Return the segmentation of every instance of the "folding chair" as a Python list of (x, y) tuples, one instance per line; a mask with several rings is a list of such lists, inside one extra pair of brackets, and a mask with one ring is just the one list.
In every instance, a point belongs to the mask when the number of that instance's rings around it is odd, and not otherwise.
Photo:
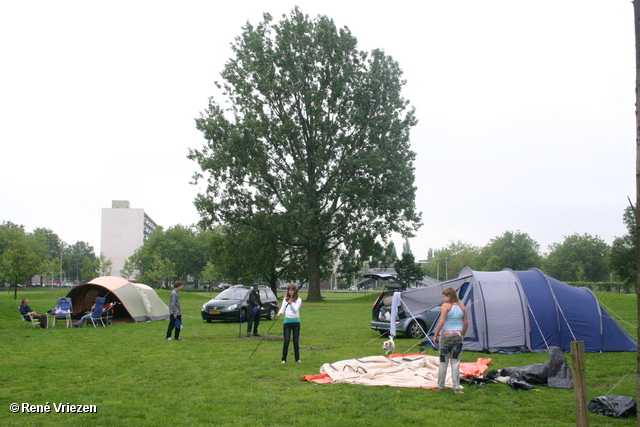
[(90, 318), (94, 328), (100, 323), (104, 328), (105, 324), (102, 317), (106, 298), (100, 297), (101, 298), (96, 298), (93, 311)]
[[(20, 316), (23, 322), (23, 326), (27, 326), (28, 323), (30, 323), (34, 329), (36, 326), (40, 326), (40, 320), (36, 319), (35, 319), (29, 314), (23, 316), (21, 311)], [(18, 308), (20, 312), (20, 305)]]
[(71, 316), (73, 311), (71, 298), (66, 297), (64, 298), (58, 298), (57, 301), (56, 307), (54, 310), (56, 320), (66, 320), (67, 329), (72, 326), (72, 320)]

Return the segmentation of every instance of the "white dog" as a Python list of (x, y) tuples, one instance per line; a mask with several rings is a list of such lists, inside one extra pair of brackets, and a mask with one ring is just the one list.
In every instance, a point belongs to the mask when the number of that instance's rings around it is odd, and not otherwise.
[(392, 336), (390, 339), (382, 343), (382, 347), (386, 354), (394, 353), (395, 351), (395, 343)]

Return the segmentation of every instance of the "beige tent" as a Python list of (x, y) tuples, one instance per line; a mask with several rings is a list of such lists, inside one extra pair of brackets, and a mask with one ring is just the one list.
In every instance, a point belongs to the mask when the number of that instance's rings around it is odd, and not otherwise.
[(120, 302), (115, 307), (114, 319), (117, 321), (130, 322), (165, 320), (169, 319), (169, 309), (152, 288), (143, 284), (133, 283), (123, 278), (112, 276), (104, 276), (76, 286), (71, 289), (67, 295), (72, 299), (74, 318), (78, 317), (91, 309), (96, 297), (106, 297), (106, 303), (113, 302)]

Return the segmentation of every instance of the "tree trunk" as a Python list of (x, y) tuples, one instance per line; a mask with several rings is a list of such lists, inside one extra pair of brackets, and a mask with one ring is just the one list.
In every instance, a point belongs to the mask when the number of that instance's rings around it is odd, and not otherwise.
[[(636, 239), (635, 243), (636, 249), (636, 265), (637, 269), (636, 286), (637, 308), (637, 341), (640, 342), (640, 229), (640, 211), (639, 207), (640, 195), (640, 114), (638, 107), (640, 100), (640, 54), (639, 50), (640, 46), (640, 0), (633, 1), (634, 7), (635, 40), (636, 44), (636, 86), (635, 90), (636, 96), (636, 201), (634, 210), (636, 222)], [(640, 351), (637, 354), (637, 395), (636, 400), (640, 402)], [(640, 427), (640, 417), (637, 418), (637, 426)]]
[(307, 297), (307, 301), (323, 301), (320, 289), (320, 250), (316, 245), (312, 244), (308, 248), (308, 267), (309, 289)]

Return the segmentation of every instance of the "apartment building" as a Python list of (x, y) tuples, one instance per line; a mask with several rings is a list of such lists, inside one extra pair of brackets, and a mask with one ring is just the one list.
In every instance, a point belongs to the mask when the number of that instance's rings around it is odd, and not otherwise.
[(113, 200), (111, 208), (102, 208), (101, 231), (101, 251), (106, 257), (112, 261), (112, 276), (122, 276), (121, 271), (124, 266), (125, 262), (149, 237), (152, 232), (156, 229), (157, 225), (141, 208), (130, 208), (130, 201), (120, 200)]

